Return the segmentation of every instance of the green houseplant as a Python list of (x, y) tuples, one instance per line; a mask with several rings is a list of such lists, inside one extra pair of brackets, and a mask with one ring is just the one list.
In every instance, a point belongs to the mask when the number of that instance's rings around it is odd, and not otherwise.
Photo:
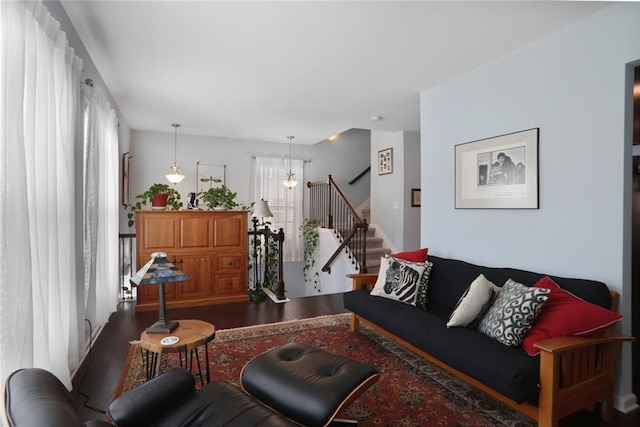
[(305, 278), (305, 282), (312, 282), (315, 289), (319, 292), (321, 292), (319, 280), (319, 275), (317, 263), (317, 252), (319, 244), (319, 234), (318, 229), (320, 225), (320, 221), (317, 219), (312, 219), (306, 218), (302, 225), (300, 226), (301, 236), (303, 239), (304, 245), (303, 252), (304, 262), (303, 271)]
[(224, 185), (218, 187), (214, 187), (207, 190), (200, 191), (197, 195), (198, 199), (209, 206), (212, 209), (226, 210), (227, 209), (231, 210), (238, 208), (242, 210), (246, 209), (246, 206), (242, 205), (236, 201), (237, 193), (232, 191)]
[(177, 210), (181, 209), (183, 205), (180, 194), (177, 190), (167, 184), (159, 183), (154, 183), (144, 192), (135, 196), (136, 203), (128, 206), (130, 212), (127, 214), (129, 227), (133, 226), (135, 222), (135, 211), (140, 210), (157, 195), (166, 195), (166, 206), (170, 206), (173, 210)]

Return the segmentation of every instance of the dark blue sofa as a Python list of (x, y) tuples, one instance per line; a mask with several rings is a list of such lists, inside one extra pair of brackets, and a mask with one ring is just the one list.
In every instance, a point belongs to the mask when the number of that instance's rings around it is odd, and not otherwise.
[[(344, 294), (344, 307), (353, 313), (352, 326), (356, 331), (360, 320), (385, 333), (433, 362), (475, 385), (525, 414), (539, 421), (540, 425), (556, 425), (559, 418), (602, 399), (608, 401), (607, 410), (602, 413), (605, 418), (612, 415), (612, 411), (616, 356), (624, 340), (628, 338), (609, 333), (598, 338), (566, 337), (545, 341), (540, 356), (529, 356), (521, 347), (508, 347), (474, 329), (457, 327), (447, 329), (446, 324), (460, 297), (472, 281), (481, 273), (489, 280), (500, 286), (508, 279), (530, 286), (546, 275), (517, 269), (484, 267), (458, 260), (438, 257), (430, 254), (428, 260), (433, 263), (428, 289), (428, 302), (426, 310), (382, 297), (370, 295), (369, 291), (377, 276), (364, 274), (348, 275), (354, 281), (354, 290)], [(550, 276), (558, 285), (585, 300), (607, 308), (617, 309), (617, 294), (610, 291), (604, 283), (592, 280), (574, 279)], [(588, 398), (569, 403), (562, 395), (563, 383), (570, 379), (573, 394), (580, 392), (580, 382), (597, 389), (596, 393), (589, 391)], [(599, 365), (592, 368), (595, 375), (585, 378), (574, 378), (574, 374), (566, 372), (567, 365), (573, 366), (577, 363)], [(564, 363), (565, 370), (560, 370), (555, 376), (548, 372), (541, 376), (542, 358), (555, 366)], [(599, 355), (596, 360), (584, 360), (580, 353), (588, 353), (590, 349)], [(601, 362), (606, 357), (611, 357), (604, 367)], [(597, 374), (603, 379), (593, 380)], [(543, 392), (542, 387), (553, 388)]]

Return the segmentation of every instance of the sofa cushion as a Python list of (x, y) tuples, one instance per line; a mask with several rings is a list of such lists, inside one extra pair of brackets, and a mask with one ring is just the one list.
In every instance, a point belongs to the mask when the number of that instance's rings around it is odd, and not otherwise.
[(428, 248), (423, 248), (413, 251), (407, 251), (390, 254), (390, 256), (412, 262), (426, 262), (428, 253)]
[[(472, 281), (480, 274), (484, 274), (487, 279), (496, 284), (503, 284), (510, 278), (527, 286), (532, 286), (546, 275), (529, 271), (510, 268), (486, 267), (459, 260), (443, 258), (429, 253), (429, 261), (433, 263), (433, 267), (429, 282), (429, 304), (437, 304), (443, 307), (449, 307), (449, 316), (454, 309), (460, 297)], [(549, 276), (563, 289), (584, 300), (608, 309), (611, 307), (611, 295), (607, 285), (599, 281), (561, 277), (557, 276)]]
[(563, 290), (550, 277), (545, 276), (533, 286), (537, 288), (550, 289), (549, 297), (541, 313), (534, 323), (532, 328), (523, 339), (522, 345), (529, 355), (537, 355), (541, 351), (533, 346), (536, 342), (557, 337), (572, 335), (588, 335), (597, 333), (621, 320), (623, 316), (599, 306), (585, 301), (568, 292)]
[(403, 340), (407, 341), (419, 349), (452, 367), (476, 379), (519, 403), (535, 398), (538, 394), (539, 368), (539, 357), (529, 357), (520, 347), (508, 347), (489, 337), (469, 328), (446, 328), (448, 315), (441, 316), (435, 313), (443, 314), (443, 309), (437, 304), (430, 303), (426, 311), (407, 304), (400, 304), (390, 299), (373, 297), (365, 290), (347, 291), (343, 296), (345, 308), (372, 322)]
[(478, 326), (478, 330), (484, 334), (491, 337), (508, 346), (519, 346), (526, 333), (530, 330), (535, 319), (541, 311), (550, 293), (548, 289), (528, 287), (509, 279), (503, 287), (495, 301)]
[(493, 304), (498, 295), (500, 288), (487, 279), (483, 274), (480, 274), (469, 286), (459, 300), (454, 311), (447, 322), (447, 327), (465, 327), (476, 328), (486, 313)]
[(371, 291), (371, 295), (388, 298), (408, 304), (415, 304), (418, 287), (423, 271), (424, 273), (425, 267), (414, 263), (404, 262), (391, 258), (381, 258), (380, 265), (380, 270), (374, 287)]

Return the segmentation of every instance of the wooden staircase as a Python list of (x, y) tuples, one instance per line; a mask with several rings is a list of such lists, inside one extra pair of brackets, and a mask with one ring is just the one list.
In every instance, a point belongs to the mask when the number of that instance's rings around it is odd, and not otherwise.
[(367, 256), (367, 261), (366, 261), (368, 273), (378, 273), (380, 266), (380, 258), (386, 254), (392, 252), (387, 248), (383, 247), (383, 239), (379, 237), (376, 237), (375, 232), (376, 232), (375, 228), (369, 228), (366, 234)]
[(308, 182), (306, 186), (310, 189), (309, 198), (309, 218), (318, 220), (320, 227), (332, 229), (339, 242), (339, 246), (320, 270), (324, 272), (330, 272), (332, 263), (345, 252), (349, 257), (351, 262), (360, 273), (375, 273), (379, 272), (380, 257), (391, 251), (382, 247), (384, 239), (375, 236), (375, 229), (369, 229), (367, 218), (370, 213), (368, 209), (364, 209), (359, 213), (354, 209), (329, 175), (327, 181)]

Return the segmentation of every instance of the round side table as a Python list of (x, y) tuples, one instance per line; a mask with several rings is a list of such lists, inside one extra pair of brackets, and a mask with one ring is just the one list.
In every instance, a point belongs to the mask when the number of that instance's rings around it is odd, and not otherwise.
[[(208, 348), (207, 344), (215, 337), (215, 326), (209, 323), (200, 320), (192, 319), (178, 320), (179, 326), (169, 334), (150, 334), (145, 331), (141, 335), (140, 339), (141, 351), (146, 370), (147, 380), (155, 377), (158, 358), (158, 356), (164, 353), (179, 353), (180, 363), (182, 367), (182, 353), (184, 353), (185, 359), (185, 367), (190, 370), (192, 369), (194, 352), (202, 385), (204, 385), (204, 380), (198, 356), (198, 348), (204, 345), (206, 372), (206, 382), (210, 383), (210, 374)], [(168, 336), (173, 336), (179, 339), (175, 344), (163, 345), (160, 341)]]

